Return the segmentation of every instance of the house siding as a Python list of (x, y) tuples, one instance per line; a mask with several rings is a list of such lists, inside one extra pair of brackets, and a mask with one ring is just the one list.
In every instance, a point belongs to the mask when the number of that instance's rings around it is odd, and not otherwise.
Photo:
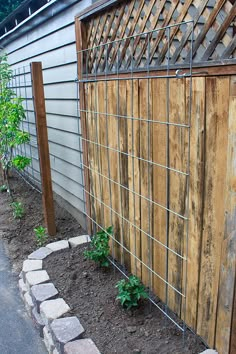
[[(91, 4), (91, 0), (82, 0), (57, 15), (53, 16), (53, 5), (51, 11), (52, 17), (42, 24), (33, 28), (28, 32), (6, 44), (5, 49), (8, 55), (8, 60), (13, 70), (27, 65), (33, 61), (42, 61), (47, 120), (53, 191), (60, 197), (59, 200), (64, 201), (67, 208), (81, 223), (83, 227), (85, 223), (84, 213), (85, 209), (85, 205), (83, 189), (82, 150), (82, 145), (79, 140), (80, 124), (80, 119), (78, 116), (78, 93), (76, 80), (77, 70), (74, 19), (75, 15)], [(36, 175), (39, 170), (39, 163), (37, 159), (34, 159), (33, 164)], [(34, 126), (32, 124), (31, 133), (36, 142), (36, 134)], [(33, 101), (29, 100), (27, 109), (33, 110)], [(23, 128), (27, 129), (27, 125)]]

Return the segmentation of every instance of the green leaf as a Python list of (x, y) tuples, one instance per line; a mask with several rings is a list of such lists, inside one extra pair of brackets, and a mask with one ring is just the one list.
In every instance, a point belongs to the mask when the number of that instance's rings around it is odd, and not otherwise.
[(133, 307), (137, 307), (140, 300), (148, 297), (147, 293), (146, 293), (144, 285), (141, 283), (140, 279), (135, 276), (130, 276), (127, 280), (123, 279), (118, 282), (117, 281), (116, 288), (118, 288), (118, 294), (116, 298), (116, 299), (120, 301), (121, 305), (125, 308), (129, 309)]

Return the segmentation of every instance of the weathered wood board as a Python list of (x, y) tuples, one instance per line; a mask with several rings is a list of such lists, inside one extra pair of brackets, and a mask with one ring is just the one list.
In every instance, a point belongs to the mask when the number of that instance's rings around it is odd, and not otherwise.
[[(178, 79), (172, 78), (120, 80), (118, 84), (115, 80), (87, 85), (87, 102), (91, 110), (87, 115), (88, 137), (99, 144), (88, 144), (89, 165), (94, 172), (90, 171), (90, 191), (96, 195), (92, 211), (103, 228), (113, 225), (115, 241), (111, 241), (111, 252), (116, 260), (124, 265), (128, 271), (139, 276), (168, 307), (179, 316), (211, 346), (216, 345), (220, 354), (229, 351), (231, 318), (233, 307), (234, 249), (231, 238), (235, 227), (235, 190), (234, 163), (235, 157), (234, 116), (236, 108), (234, 87), (229, 77), (195, 77), (191, 82), (189, 78)], [(225, 290), (230, 283), (232, 279), (231, 289), (225, 297)], [(189, 219), (188, 240), (187, 239), (187, 215)], [(189, 205), (187, 192), (189, 171)], [(190, 165), (188, 171), (188, 154), (190, 150)], [(190, 115), (192, 124), (188, 127)], [(220, 331), (224, 322), (224, 330)], [(190, 128), (190, 142), (188, 134)]]

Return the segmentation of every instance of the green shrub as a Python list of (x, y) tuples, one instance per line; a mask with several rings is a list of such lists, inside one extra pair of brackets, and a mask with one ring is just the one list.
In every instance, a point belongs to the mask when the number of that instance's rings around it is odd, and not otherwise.
[(109, 266), (109, 262), (107, 258), (109, 254), (110, 250), (109, 243), (109, 239), (113, 232), (113, 227), (111, 226), (104, 231), (98, 232), (93, 238), (91, 242), (91, 250), (88, 250), (84, 252), (84, 256), (88, 259), (90, 259), (94, 261), (103, 267), (107, 267)]
[(125, 308), (129, 309), (133, 307), (137, 307), (141, 299), (146, 299), (148, 296), (144, 286), (141, 282), (139, 278), (133, 275), (131, 276), (130, 276), (128, 280), (123, 279), (119, 281), (116, 285), (116, 288), (118, 288), (118, 295), (116, 299), (120, 301), (121, 305)]
[(13, 211), (13, 217), (16, 219), (21, 219), (24, 215), (25, 213), (24, 208), (21, 202), (14, 202), (9, 205), (12, 207)]
[(41, 226), (38, 227), (34, 229), (37, 245), (38, 243), (38, 246), (43, 246), (47, 241), (48, 240), (47, 229)]
[(22, 170), (28, 165), (30, 164), (31, 159), (18, 155), (13, 158), (13, 152), (16, 147), (22, 144), (30, 142), (30, 136), (28, 132), (25, 132), (18, 128), (25, 117), (25, 111), (23, 105), (22, 106), (23, 99), (16, 97), (15, 92), (11, 89), (9, 84), (14, 77), (7, 61), (7, 56), (4, 55), (0, 57), (0, 130), (0, 159), (6, 180), (8, 181), (8, 175), (9, 169), (13, 166)]

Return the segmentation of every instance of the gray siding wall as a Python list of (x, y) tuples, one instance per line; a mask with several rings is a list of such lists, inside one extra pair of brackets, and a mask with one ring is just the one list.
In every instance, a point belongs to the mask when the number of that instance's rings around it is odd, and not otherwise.
[[(78, 118), (77, 85), (75, 81), (77, 74), (77, 69), (75, 39), (74, 20), (75, 15), (91, 4), (92, 0), (83, 0), (54, 17), (52, 8), (52, 17), (43, 24), (34, 28), (29, 32), (7, 44), (6, 49), (8, 56), (9, 62), (14, 69), (27, 65), (33, 61), (42, 61), (45, 93), (48, 131), (53, 189), (55, 193), (61, 197), (60, 200), (66, 202), (66, 207), (80, 220), (83, 226), (84, 220), (83, 213), (85, 209), (83, 190), (82, 167), (81, 168), (82, 157), (81, 144), (79, 140), (78, 129), (80, 122)], [(39, 165), (34, 161), (34, 168), (39, 171)], [(28, 109), (33, 109), (33, 104), (28, 102)]]

